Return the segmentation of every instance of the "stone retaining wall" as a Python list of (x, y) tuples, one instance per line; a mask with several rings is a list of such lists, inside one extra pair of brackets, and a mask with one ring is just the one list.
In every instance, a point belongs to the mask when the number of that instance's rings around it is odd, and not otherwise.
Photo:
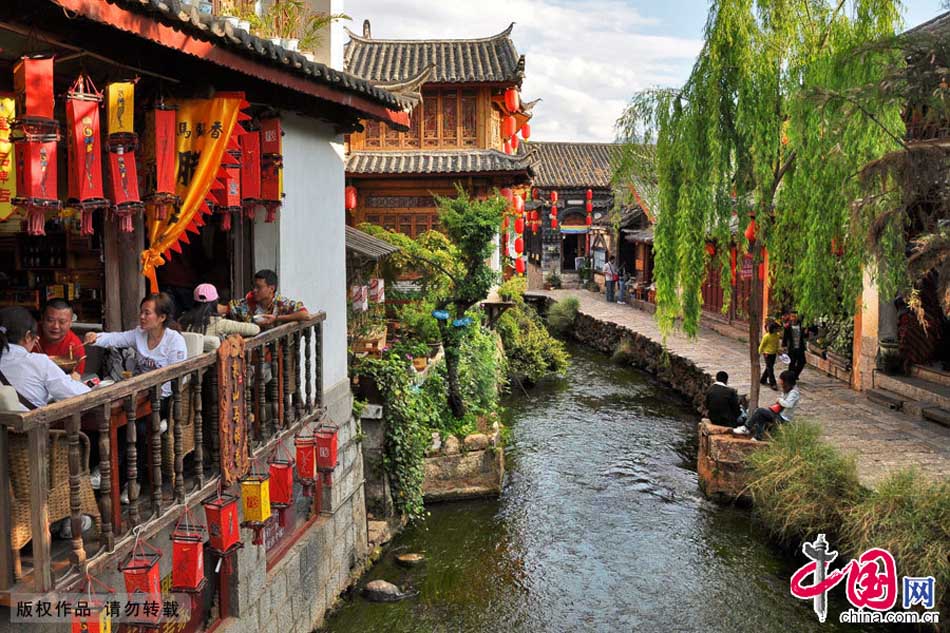
[(425, 503), (496, 496), (500, 495), (504, 476), (504, 451), (501, 445), (500, 433), (496, 428), (490, 436), (483, 434), (474, 434), (467, 437), (460, 443), (454, 438), (450, 438), (445, 443), (439, 442), (438, 448), (425, 458), (425, 477), (423, 486)]

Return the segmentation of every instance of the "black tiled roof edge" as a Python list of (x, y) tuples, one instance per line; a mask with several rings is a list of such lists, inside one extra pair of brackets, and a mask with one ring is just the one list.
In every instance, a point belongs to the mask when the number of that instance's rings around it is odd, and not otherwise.
[(265, 39), (236, 28), (220, 17), (201, 15), (195, 6), (186, 5), (178, 0), (108, 0), (114, 4), (155, 17), (168, 25), (188, 32), (207, 41), (230, 48), (258, 61), (267, 61), (277, 65), (278, 69), (288, 71), (334, 88), (360, 94), (391, 109), (401, 110), (412, 109), (413, 101), (378, 87), (366, 80), (349, 73), (336, 70), (318, 62), (311, 62), (300, 53), (287, 50)]
[(610, 163), (612, 153), (618, 145), (614, 143), (532, 142), (525, 143), (529, 150), (535, 153), (537, 162), (535, 170), (537, 174), (533, 182), (534, 186), (545, 188), (555, 187), (596, 188), (610, 188), (612, 171)]
[(380, 39), (359, 35), (346, 28), (350, 41), (345, 45), (344, 64), (347, 71), (374, 82), (384, 83), (404, 81), (416, 75), (424, 66), (433, 66), (431, 81), (435, 83), (473, 83), (480, 82), (521, 84), (524, 74), (525, 57), (519, 54), (510, 37), (514, 22), (505, 31), (486, 38), (414, 40)]
[(530, 152), (513, 156), (494, 149), (477, 149), (473, 150), (455, 150), (395, 152), (391, 151), (354, 151), (347, 157), (346, 172), (349, 175), (457, 174), (514, 172), (524, 172), (533, 176), (534, 157)]
[(360, 254), (371, 259), (378, 260), (399, 251), (399, 248), (385, 241), (370, 235), (351, 226), (345, 226), (345, 235), (346, 249)]

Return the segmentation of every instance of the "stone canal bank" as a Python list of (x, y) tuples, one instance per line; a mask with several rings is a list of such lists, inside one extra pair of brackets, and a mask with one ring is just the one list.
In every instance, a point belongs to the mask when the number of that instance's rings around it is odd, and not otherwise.
[[(580, 342), (607, 353), (613, 353), (624, 339), (629, 341), (628, 350), (632, 364), (651, 373), (689, 399), (699, 410), (706, 390), (718, 370), (726, 370), (730, 376), (730, 382), (742, 395), (750, 390), (747, 349), (745, 344), (703, 327), (693, 340), (678, 331), (667, 337), (665, 354), (658, 325), (652, 315), (627, 305), (607, 303), (602, 295), (583, 290), (546, 290), (530, 292), (526, 295), (554, 301), (573, 296), (579, 300), (580, 306), (574, 334)], [(863, 393), (852, 390), (846, 384), (807, 367), (799, 383), (802, 396), (799, 412), (820, 424), (826, 441), (845, 453), (855, 455), (860, 482), (871, 489), (891, 471), (914, 465), (929, 478), (938, 479), (950, 477), (950, 429), (884, 407), (869, 401)], [(771, 397), (771, 391), (765, 390), (763, 398)]]

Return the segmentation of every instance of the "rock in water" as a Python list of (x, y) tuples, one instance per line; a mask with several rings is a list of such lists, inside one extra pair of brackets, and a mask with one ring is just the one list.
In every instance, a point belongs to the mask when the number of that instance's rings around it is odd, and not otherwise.
[(370, 582), (364, 587), (363, 592), (364, 596), (369, 600), (373, 602), (393, 602), (403, 599), (404, 595), (397, 586), (387, 581), (378, 579)]
[(484, 450), (489, 447), (489, 438), (484, 434), (479, 433), (475, 434), (471, 434), (464, 438), (463, 445), (466, 451), (473, 451)]
[(399, 554), (395, 558), (398, 565), (405, 567), (415, 567), (420, 565), (425, 561), (425, 557), (423, 555), (415, 553)]
[(454, 436), (449, 436), (444, 443), (444, 455), (455, 455), (459, 454), (460, 450), (460, 443), (458, 439)]

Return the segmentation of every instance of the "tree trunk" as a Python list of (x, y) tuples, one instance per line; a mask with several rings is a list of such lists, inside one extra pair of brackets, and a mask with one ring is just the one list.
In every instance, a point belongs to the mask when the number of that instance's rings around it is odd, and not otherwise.
[(758, 406), (761, 370), (758, 348), (761, 340), (763, 305), (763, 283), (759, 275), (759, 266), (762, 259), (762, 249), (760, 240), (756, 240), (752, 246), (753, 263), (752, 261), (752, 281), (749, 302), (749, 351), (751, 378), (749, 397), (749, 414)]
[(447, 400), (454, 417), (459, 420), (465, 415), (466, 409), (462, 394), (459, 375), (460, 350), (462, 338), (459, 329), (452, 326), (450, 320), (440, 321), (440, 332), (445, 355), (445, 359), (447, 372), (448, 390)]

